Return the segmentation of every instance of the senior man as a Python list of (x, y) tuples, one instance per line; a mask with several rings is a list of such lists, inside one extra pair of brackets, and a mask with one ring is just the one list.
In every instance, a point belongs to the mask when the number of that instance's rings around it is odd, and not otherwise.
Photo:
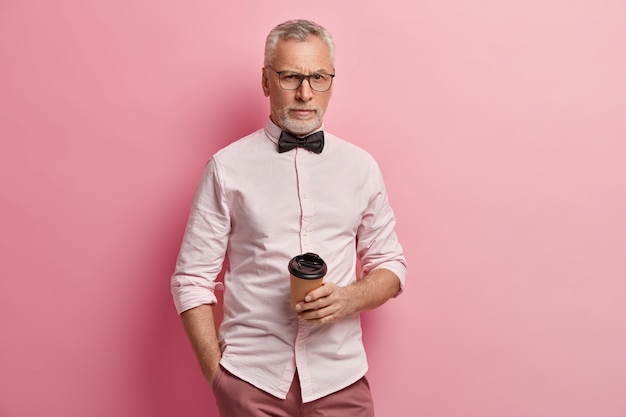
[[(203, 372), (211, 385), (222, 417), (293, 416), (370, 417), (374, 415), (372, 395), (365, 375), (368, 367), (362, 336), (359, 313), (379, 306), (403, 290), (407, 264), (395, 232), (395, 222), (379, 167), (371, 155), (358, 147), (323, 130), (323, 119), (332, 94), (335, 74), (333, 38), (325, 28), (308, 20), (291, 20), (274, 27), (266, 39), (262, 84), (264, 95), (269, 97), (270, 115), (265, 127), (219, 150), (209, 160), (196, 193), (171, 284), (174, 301)], [(311, 252), (321, 256), (328, 268), (323, 285), (312, 291), (293, 308), (290, 304), (288, 262), (296, 255)], [(212, 308), (217, 302), (214, 291), (224, 285), (223, 318), (216, 333)], [(223, 284), (215, 279), (226, 264)]]

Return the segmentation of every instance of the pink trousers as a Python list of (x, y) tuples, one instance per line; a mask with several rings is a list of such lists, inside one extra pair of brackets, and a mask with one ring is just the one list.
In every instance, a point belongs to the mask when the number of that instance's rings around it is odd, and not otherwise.
[(221, 417), (364, 417), (374, 417), (373, 403), (369, 385), (365, 377), (351, 385), (339, 391), (314, 401), (306, 403), (302, 402), (301, 397), (299, 379), (296, 375), (285, 400), (277, 398), (242, 380), (220, 367), (213, 383), (213, 391)]

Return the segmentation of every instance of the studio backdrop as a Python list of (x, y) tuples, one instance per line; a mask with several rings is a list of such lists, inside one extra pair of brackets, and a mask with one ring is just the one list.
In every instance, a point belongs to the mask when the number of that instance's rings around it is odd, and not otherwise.
[(410, 270), (405, 293), (362, 318), (377, 416), (384, 417), (625, 417), (626, 409), (626, 3), (617, 0), (475, 1), (283, 1), (3, 0), (0, 11), (0, 417), (125, 417), (216, 416), (214, 399), (199, 370), (170, 297), (169, 284), (196, 184), (209, 157), (218, 149), (264, 125), (270, 111), (260, 85), (265, 35), (278, 23), (293, 18), (313, 19), (333, 32), (337, 47), (335, 91), (325, 119), (325, 129), (373, 153), (381, 166)]

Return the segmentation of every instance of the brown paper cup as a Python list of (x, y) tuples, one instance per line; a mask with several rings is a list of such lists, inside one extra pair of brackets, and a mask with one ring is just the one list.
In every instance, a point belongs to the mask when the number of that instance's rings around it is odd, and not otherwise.
[(295, 309), (295, 305), (303, 300), (308, 293), (324, 284), (323, 279), (327, 271), (327, 266), (323, 260), (316, 254), (308, 252), (304, 254), (298, 255), (291, 259), (288, 266), (290, 274), (290, 303), (292, 308)]

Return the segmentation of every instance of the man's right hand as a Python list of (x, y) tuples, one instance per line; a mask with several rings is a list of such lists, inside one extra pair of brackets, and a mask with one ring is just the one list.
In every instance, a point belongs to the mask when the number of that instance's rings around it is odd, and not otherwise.
[(212, 362), (205, 365), (201, 365), (202, 371), (205, 378), (209, 383), (212, 387), (214, 385), (215, 379), (220, 369), (219, 361), (219, 357), (217, 361), (210, 361)]

